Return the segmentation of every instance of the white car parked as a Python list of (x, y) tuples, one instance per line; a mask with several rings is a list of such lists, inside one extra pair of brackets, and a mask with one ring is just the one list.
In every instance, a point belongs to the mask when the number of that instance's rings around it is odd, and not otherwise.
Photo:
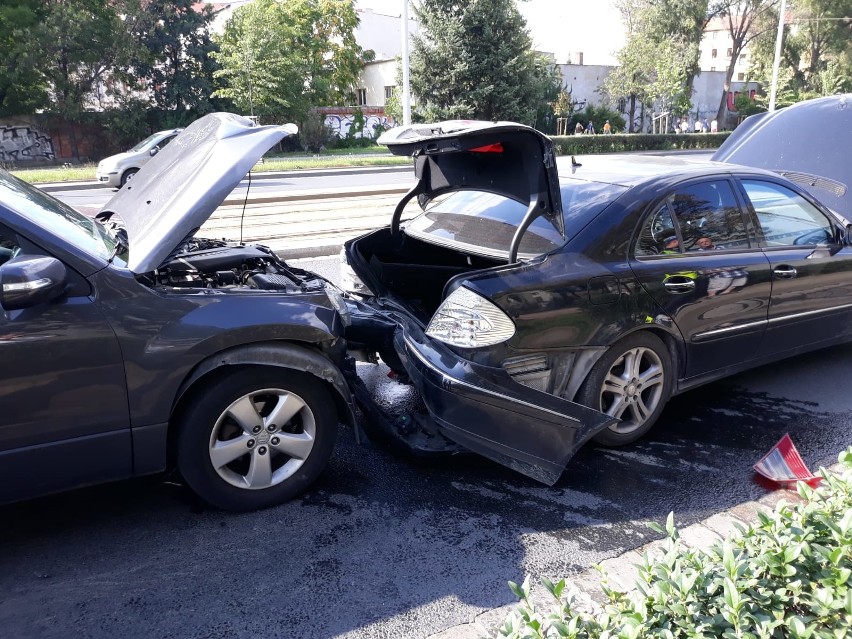
[(149, 159), (155, 155), (167, 144), (176, 137), (182, 128), (157, 132), (144, 139), (128, 151), (105, 158), (98, 164), (96, 175), (98, 181), (116, 188), (122, 187)]

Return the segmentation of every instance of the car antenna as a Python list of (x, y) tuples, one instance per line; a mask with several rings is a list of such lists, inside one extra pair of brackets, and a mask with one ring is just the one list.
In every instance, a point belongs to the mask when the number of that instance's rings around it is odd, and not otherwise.
[(247, 202), (251, 186), (251, 182), (252, 174), (250, 169), (247, 175), (248, 181), (240, 222), (240, 244), (244, 243), (243, 242), (243, 225)]

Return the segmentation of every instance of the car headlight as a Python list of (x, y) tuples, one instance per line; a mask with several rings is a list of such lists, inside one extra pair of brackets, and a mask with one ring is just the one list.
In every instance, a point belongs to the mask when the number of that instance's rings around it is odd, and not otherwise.
[(351, 325), (351, 315), (348, 307), (340, 291), (333, 286), (327, 285), (325, 289), (329, 300), (332, 306), (338, 313), (340, 315), (343, 326), (347, 327)]
[(345, 253), (345, 249), (341, 249), (340, 258), (341, 288), (345, 291), (370, 296), (374, 296), (374, 294), (355, 273), (349, 264)]
[(426, 335), (456, 347), (472, 348), (492, 345), (505, 341), (514, 335), (515, 327), (510, 318), (493, 303), (467, 288), (459, 287), (448, 296), (434, 314), (426, 330)]

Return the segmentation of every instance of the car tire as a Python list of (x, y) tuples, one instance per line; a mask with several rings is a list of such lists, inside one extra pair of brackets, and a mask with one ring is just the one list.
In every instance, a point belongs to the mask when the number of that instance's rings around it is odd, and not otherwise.
[(314, 482), (326, 466), (335, 444), (338, 422), (333, 400), (322, 382), (305, 373), (269, 367), (242, 368), (220, 378), (193, 396), (180, 419), (177, 446), (177, 463), (181, 474), (190, 488), (205, 501), (216, 508), (232, 511), (257, 510), (282, 503), (298, 495)]
[(640, 332), (629, 336), (610, 347), (594, 366), (578, 392), (576, 401), (614, 417), (618, 417), (621, 421), (596, 435), (593, 440), (607, 446), (621, 446), (634, 442), (643, 436), (656, 422), (671, 394), (673, 386), (674, 368), (667, 348), (658, 337), (648, 332)]
[(123, 187), (129, 181), (130, 181), (139, 170), (140, 169), (132, 168), (134, 169), (129, 169), (124, 172), (121, 177), (120, 183), (120, 187)]

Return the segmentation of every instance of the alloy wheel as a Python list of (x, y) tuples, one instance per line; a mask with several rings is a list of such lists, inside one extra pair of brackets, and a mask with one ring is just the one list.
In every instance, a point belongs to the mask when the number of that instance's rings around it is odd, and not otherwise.
[(261, 490), (279, 484), (294, 474), (306, 461), (314, 446), (316, 435), (316, 419), (308, 404), (297, 394), (280, 389), (262, 389), (243, 395), (227, 407), (217, 420), (210, 436), (209, 455), (213, 468), (220, 477), (235, 487), (253, 490)]
[(662, 400), (665, 381), (665, 373), (663, 364), (658, 354), (650, 348), (639, 346), (627, 351), (613, 363), (603, 381), (600, 393), (601, 410), (608, 415), (623, 420), (610, 428), (615, 432), (621, 434), (628, 434), (642, 427), (656, 410)]

